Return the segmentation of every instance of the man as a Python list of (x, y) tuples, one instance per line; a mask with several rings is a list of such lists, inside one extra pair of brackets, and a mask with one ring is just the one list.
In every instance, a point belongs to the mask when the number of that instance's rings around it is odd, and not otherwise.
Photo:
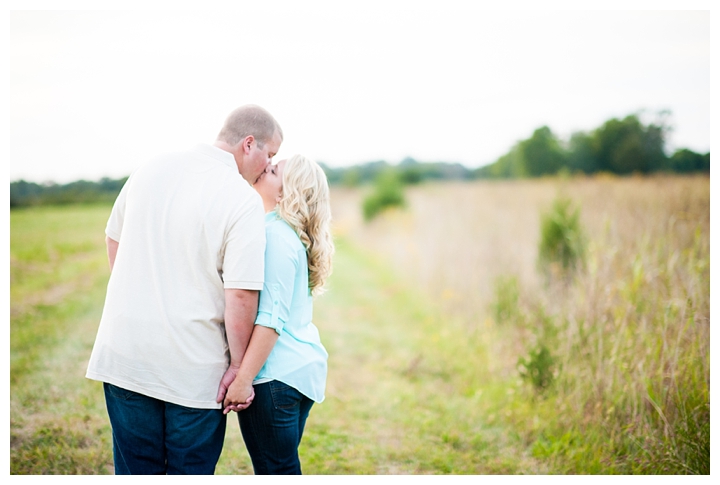
[(263, 285), (265, 237), (262, 199), (251, 186), (265, 170), (282, 143), (282, 131), (272, 115), (256, 105), (240, 106), (227, 119), (214, 145), (200, 145), (192, 150), (162, 156), (140, 167), (131, 175), (116, 200), (106, 228), (108, 256), (111, 271), (103, 313), (86, 377), (103, 382), (106, 402), (113, 433), (115, 474), (213, 474), (222, 449), (226, 419), (221, 406), (228, 386), (233, 382), (249, 340), (257, 310), (258, 294)]

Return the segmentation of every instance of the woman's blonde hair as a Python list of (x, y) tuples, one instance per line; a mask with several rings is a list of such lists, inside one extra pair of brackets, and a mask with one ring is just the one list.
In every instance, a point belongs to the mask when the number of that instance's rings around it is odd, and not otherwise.
[(334, 246), (330, 229), (331, 213), (327, 178), (321, 167), (315, 162), (301, 155), (294, 155), (286, 161), (283, 171), (282, 184), (282, 196), (276, 208), (277, 214), (295, 230), (306, 249), (308, 260), (309, 286), (313, 295), (321, 295), (324, 291), (324, 285), (332, 270), (332, 257), (334, 253)]

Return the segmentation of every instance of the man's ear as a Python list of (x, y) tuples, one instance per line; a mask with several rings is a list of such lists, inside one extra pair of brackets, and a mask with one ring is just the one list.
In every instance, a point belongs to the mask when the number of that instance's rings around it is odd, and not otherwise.
[(254, 137), (253, 135), (249, 135), (243, 140), (242, 147), (243, 151), (245, 154), (249, 154), (250, 149), (254, 141)]

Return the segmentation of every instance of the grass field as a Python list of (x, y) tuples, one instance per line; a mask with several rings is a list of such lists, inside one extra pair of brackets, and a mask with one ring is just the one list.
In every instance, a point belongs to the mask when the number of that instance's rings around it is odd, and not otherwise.
[[(305, 474), (709, 474), (709, 178), (653, 178), (610, 178), (425, 185), (408, 190), (408, 209), (392, 211), (365, 225), (360, 218), (363, 189), (333, 189), (333, 209), (336, 222), (337, 254), (329, 292), (316, 300), (315, 320), (330, 355), (327, 400), (312, 410), (300, 452)], [(111, 438), (100, 384), (83, 378), (100, 315), (108, 273), (103, 240), (109, 206), (28, 209), (11, 213), (11, 423), (10, 470), (12, 474), (112, 474)], [(536, 265), (540, 217), (559, 193), (577, 202), (588, 241), (586, 264), (568, 283), (543, 279)], [(218, 474), (253, 473), (235, 420), (231, 416)], [(545, 363), (552, 383), (541, 389), (523, 377), (519, 361)], [(552, 364), (534, 358), (540, 345), (548, 349)]]

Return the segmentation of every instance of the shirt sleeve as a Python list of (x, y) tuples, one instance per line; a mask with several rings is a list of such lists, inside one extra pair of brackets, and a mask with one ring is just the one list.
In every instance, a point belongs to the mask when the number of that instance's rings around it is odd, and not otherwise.
[(116, 241), (120, 241), (124, 220), (128, 188), (130, 180), (129, 178), (122, 188), (114, 204), (106, 226), (105, 232), (107, 236)]
[(273, 328), (280, 336), (289, 318), (291, 303), (293, 298), (296, 275), (299, 267), (299, 255), (295, 247), (281, 234), (269, 230), (266, 237), (265, 270), (265, 279), (259, 300), (258, 313), (255, 324)]
[(243, 204), (243, 209), (227, 234), (225, 243), (222, 267), (224, 289), (234, 289), (261, 290), (263, 286), (265, 240), (264, 213), (260, 197), (256, 194)]

